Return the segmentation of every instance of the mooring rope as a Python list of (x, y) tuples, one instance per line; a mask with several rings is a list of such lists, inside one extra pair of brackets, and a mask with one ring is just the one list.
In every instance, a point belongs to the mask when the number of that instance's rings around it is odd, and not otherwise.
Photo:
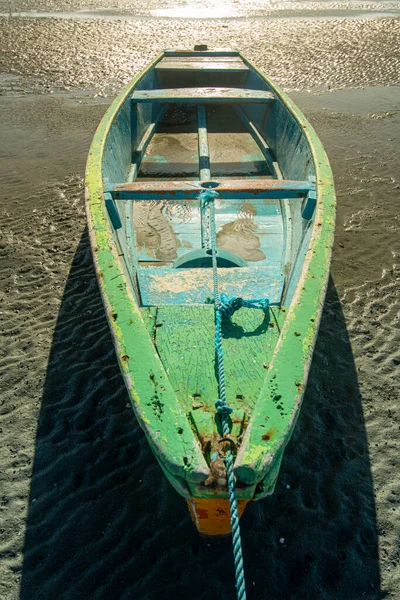
[[(205, 208), (209, 206), (210, 249), (212, 258), (215, 323), (216, 328), (215, 337), (215, 344), (217, 361), (219, 397), (215, 404), (217, 410), (221, 417), (223, 437), (229, 439), (230, 429), (230, 420), (229, 416), (232, 412), (232, 407), (227, 405), (224, 362), (222, 344), (222, 321), (231, 317), (235, 311), (242, 307), (259, 308), (266, 311), (270, 301), (266, 298), (247, 300), (240, 298), (230, 298), (225, 294), (219, 294), (217, 263), (217, 243), (214, 200), (218, 197), (218, 193), (212, 189), (206, 189), (199, 194), (200, 205)], [(246, 595), (241, 538), (234, 471), (234, 458), (231, 450), (228, 450), (224, 458), (226, 469), (229, 495), (235, 571), (237, 596), (238, 600), (246, 600)]]

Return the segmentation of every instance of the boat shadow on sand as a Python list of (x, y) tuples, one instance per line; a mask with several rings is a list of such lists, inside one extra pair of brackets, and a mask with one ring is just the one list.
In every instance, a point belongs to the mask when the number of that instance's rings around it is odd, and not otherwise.
[[(235, 597), (231, 538), (211, 540), (198, 536), (183, 501), (167, 483), (133, 416), (115, 356), (94, 272), (86, 230), (73, 260), (57, 322), (48, 366), (38, 425), (26, 531), (20, 596), (21, 600), (136, 599), (202, 598), (229, 599)], [(373, 486), (357, 376), (341, 305), (331, 280), (306, 394), (299, 422), (286, 452), (275, 495), (248, 507), (242, 520), (243, 540), (248, 599), (381, 599)]]

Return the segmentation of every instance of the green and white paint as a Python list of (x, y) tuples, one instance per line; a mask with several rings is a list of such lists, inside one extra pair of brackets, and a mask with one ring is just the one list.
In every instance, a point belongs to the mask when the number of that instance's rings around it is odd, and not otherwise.
[[(113, 226), (105, 202), (104, 194), (106, 187), (134, 180), (163, 106), (162, 99), (154, 103), (131, 103), (133, 90), (152, 90), (159, 87), (173, 88), (172, 71), (160, 69), (160, 62), (175, 55), (169, 51), (158, 56), (153, 63), (126, 86), (108, 109), (95, 134), (89, 155), (86, 174), (86, 203), (94, 263), (121, 370), (138, 420), (156, 457), (168, 478), (181, 495), (199, 497), (228, 497), (224, 485), (214, 481), (212, 458), (219, 446), (219, 426), (214, 407), (218, 392), (215, 371), (213, 308), (205, 304), (159, 303), (144, 308), (140, 301), (140, 265), (132, 227), (132, 201), (110, 199), (121, 221), (121, 228)], [(299, 415), (322, 310), (328, 278), (334, 230), (335, 200), (331, 169), (322, 145), (313, 129), (299, 110), (280, 89), (250, 64), (241, 54), (229, 52), (245, 66), (230, 74), (217, 72), (190, 73), (190, 85), (197, 88), (223, 75), (225, 85), (229, 85), (229, 77), (242, 77), (243, 89), (273, 93), (273, 102), (240, 104), (241, 119), (249, 123), (264, 155), (268, 156), (272, 174), (279, 179), (316, 181), (316, 210), (306, 219), (302, 217), (306, 200), (277, 200), (285, 227), (282, 270), (279, 300), (264, 321), (258, 311), (243, 309), (235, 314), (234, 323), (227, 324), (224, 341), (228, 398), (233, 410), (231, 436), (237, 448), (235, 467), (238, 498), (258, 498), (273, 492), (283, 454)], [(223, 52), (199, 53), (209, 60), (225, 56)], [(241, 267), (231, 270), (241, 276)]]

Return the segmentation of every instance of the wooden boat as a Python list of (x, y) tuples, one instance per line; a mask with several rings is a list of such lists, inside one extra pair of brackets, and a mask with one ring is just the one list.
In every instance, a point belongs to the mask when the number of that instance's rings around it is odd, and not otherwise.
[[(320, 319), (328, 279), (334, 228), (335, 198), (331, 171), (324, 149), (313, 129), (293, 102), (237, 50), (210, 50), (202, 46), (190, 51), (165, 51), (123, 89), (108, 110), (96, 131), (87, 163), (86, 182), (87, 213), (95, 267), (120, 367), (138, 420), (165, 475), (180, 495), (186, 498), (198, 531), (212, 535), (228, 533), (230, 528), (224, 454), (228, 444), (235, 457), (236, 490), (240, 514), (249, 500), (258, 500), (273, 492), (284, 451), (298, 418)], [(227, 397), (231, 409), (229, 439), (222, 438), (220, 416), (214, 407), (218, 394), (214, 338), (213, 275), (210, 246), (210, 214), (202, 204), (200, 193), (209, 188), (218, 192), (215, 207), (218, 277), (220, 289), (231, 298), (268, 298), (268, 309), (263, 312), (243, 307), (222, 325)]]

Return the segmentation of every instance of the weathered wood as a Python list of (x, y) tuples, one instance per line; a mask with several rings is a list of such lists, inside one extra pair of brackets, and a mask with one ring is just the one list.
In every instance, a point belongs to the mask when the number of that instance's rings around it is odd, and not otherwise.
[[(198, 106), (198, 137), (199, 157), (200, 179), (208, 182), (211, 178), (210, 160), (207, 129), (206, 110), (205, 106), (203, 104)], [(202, 247), (204, 248), (209, 247), (209, 211), (205, 211), (204, 206), (200, 207), (201, 227), (201, 233)]]
[[(240, 106), (234, 106), (235, 111), (246, 127), (261, 150), (267, 163), (268, 167), (275, 178), (279, 179), (283, 179), (282, 171), (272, 151), (266, 141), (252, 121)], [(284, 249), (282, 258), (286, 273), (289, 272), (290, 266), (289, 260), (292, 240), (292, 220), (290, 217), (290, 208), (289, 201), (286, 197), (281, 199), (282, 213), (282, 217), (284, 221), (284, 234), (285, 238), (284, 245)], [(308, 193), (314, 193), (312, 191)]]
[[(189, 269), (181, 268), (159, 267), (152, 267), (140, 268), (138, 274), (143, 306), (175, 304), (183, 305), (192, 304), (198, 305), (205, 304), (208, 298), (213, 298), (213, 282), (212, 269)], [(280, 304), (284, 280), (283, 270), (278, 266), (262, 267), (254, 266), (249, 267), (219, 268), (218, 271), (220, 292), (224, 292), (231, 297), (240, 297), (247, 298), (268, 297), (272, 304)]]
[(119, 213), (115, 205), (114, 199), (110, 193), (105, 193), (104, 196), (105, 203), (110, 220), (115, 230), (122, 228), (122, 225)]
[(307, 195), (306, 199), (306, 203), (302, 211), (302, 218), (308, 220), (312, 219), (316, 207), (317, 201), (317, 196), (316, 191), (315, 189), (310, 191)]
[(134, 91), (131, 97), (132, 102), (159, 102), (174, 103), (178, 102), (183, 103), (230, 103), (234, 102), (247, 103), (269, 103), (274, 100), (274, 96), (270, 91), (238, 88), (214, 87), (195, 87), (191, 88), (183, 88), (163, 89), (141, 90)]
[(155, 132), (157, 126), (160, 121), (164, 116), (169, 106), (165, 105), (160, 111), (155, 121), (150, 124), (144, 134), (137, 148), (133, 151), (132, 164), (133, 162), (130, 172), (128, 176), (128, 182), (132, 182), (136, 179), (140, 166), (142, 160), (146, 150)]
[(112, 193), (117, 200), (125, 199), (138, 200), (170, 199), (174, 200), (185, 199), (195, 199), (204, 188), (211, 187), (217, 191), (221, 199), (242, 199), (251, 198), (268, 199), (291, 198), (301, 198), (316, 187), (309, 181), (259, 179), (241, 180), (231, 180), (219, 182), (213, 182), (213, 185), (206, 185), (210, 182), (176, 181), (163, 181), (139, 182), (123, 184), (116, 184), (107, 186), (107, 191)]
[(236, 113), (244, 124), (255, 141), (261, 150), (267, 163), (269, 169), (274, 176), (278, 178), (281, 177), (279, 166), (274, 157), (271, 150), (263, 136), (259, 132), (253, 122), (248, 118), (246, 114), (240, 106), (235, 106), (234, 108)]
[(141, 310), (144, 324), (150, 336), (153, 341), (155, 340), (156, 328), (158, 308), (153, 306), (154, 307), (143, 307)]
[[(214, 309), (212, 305), (196, 306), (160, 306), (156, 322), (156, 346), (166, 371), (170, 373), (171, 382), (185, 411), (193, 411), (197, 414), (208, 410), (213, 415), (215, 411), (215, 400), (218, 396), (218, 390), (215, 369), (215, 336)], [(235, 412), (244, 411), (249, 415), (257, 400), (268, 370), (267, 367), (273, 355), (286, 315), (286, 308), (271, 307), (265, 321), (263, 311), (243, 308), (236, 312), (231, 321), (223, 324), (224, 335), (223, 344), (225, 362), (227, 397)], [(206, 435), (213, 434), (211, 429)]]
[(198, 110), (198, 140), (199, 156), (200, 178), (203, 181), (208, 181), (211, 179), (210, 162), (207, 128), (206, 114), (205, 105), (199, 105)]
[(155, 70), (159, 72), (172, 71), (181, 71), (190, 72), (194, 71), (219, 72), (224, 72), (228, 71), (231, 73), (237, 72), (238, 73), (243, 73), (248, 72), (248, 67), (241, 61), (223, 61), (199, 60), (183, 61), (185, 60), (177, 61), (171, 61), (167, 59), (161, 61), (156, 65)]
[(171, 62), (222, 62), (226, 64), (230, 62), (240, 62), (243, 64), (245, 64), (242, 58), (237, 55), (229, 56), (213, 56), (209, 54), (204, 54), (192, 53), (190, 56), (172, 55), (165, 56), (156, 66), (164, 61)]
[[(199, 199), (195, 200), (169, 201), (168, 208), (163, 200), (156, 202), (143, 202), (121, 201), (117, 202), (133, 207), (133, 225), (136, 232), (136, 252), (139, 261), (148, 262), (160, 261), (169, 262), (182, 259), (194, 249), (209, 248), (207, 236), (203, 239), (201, 235), (202, 231), (207, 235), (207, 225), (202, 229), (202, 219), (210, 213), (206, 210), (201, 215)], [(284, 244), (284, 228), (279, 200), (246, 199), (245, 201), (229, 200), (218, 200), (216, 219), (218, 244), (219, 250), (227, 250), (257, 266), (283, 266)], [(164, 213), (166, 208), (168, 212), (168, 218)]]
[(185, 49), (179, 50), (168, 49), (164, 51), (164, 56), (185, 57), (240, 57), (239, 52), (228, 48), (228, 49), (199, 50), (191, 50)]

